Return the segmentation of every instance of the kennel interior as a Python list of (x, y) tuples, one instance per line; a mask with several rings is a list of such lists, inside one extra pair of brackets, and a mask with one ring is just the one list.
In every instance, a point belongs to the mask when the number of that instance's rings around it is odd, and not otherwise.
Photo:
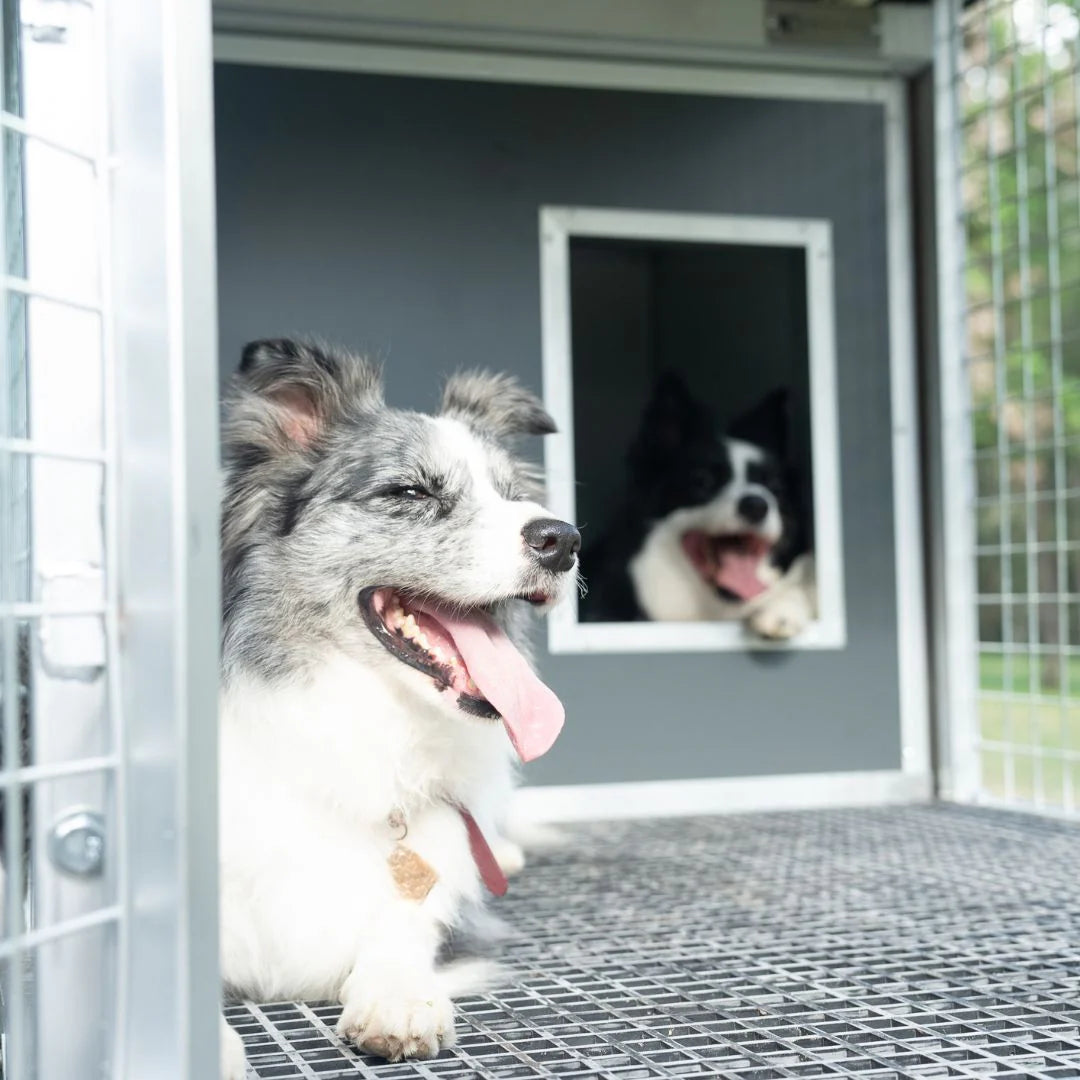
[(599, 533), (613, 518), (626, 450), (655, 377), (673, 365), (726, 423), (778, 383), (788, 387), (820, 585), (817, 618), (787, 644), (767, 645), (736, 624), (591, 621), (586, 598), (555, 613), (538, 638), (538, 665), (567, 705), (568, 725), (554, 751), (528, 769), (521, 815), (564, 824), (571, 843), (536, 855), (502, 906), (520, 936), (503, 949), (518, 981), (462, 1006), (459, 1044), (428, 1063), (383, 1065), (335, 1039), (333, 1003), (230, 1004), (254, 1077), (1040, 1076), (1080, 1076), (1079, 684), (1071, 679), (1080, 655), (1080, 382), (1080, 17), (1066, 0), (851, 4), (766, 0), (469, 4), (240, 0), (178, 6), (155, 0), (7, 0), (3, 4), (4, 341), (0, 445), (4, 900), (2, 1070), (9, 1080), (205, 1078), (217, 1070), (215, 799), (217, 428), (220, 393), (248, 339), (311, 331), (382, 358), (392, 403), (430, 409), (446, 372), (476, 364), (511, 372), (541, 391), (561, 430), (541, 447), (552, 509)]

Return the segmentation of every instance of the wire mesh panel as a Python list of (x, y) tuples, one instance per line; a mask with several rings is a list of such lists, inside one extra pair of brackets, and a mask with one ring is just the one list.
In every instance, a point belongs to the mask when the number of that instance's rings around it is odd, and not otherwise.
[[(953, 428), (945, 453), (963, 457), (968, 475), (962, 492), (971, 566), (957, 572), (972, 575), (977, 653), (970, 666), (976, 693), (954, 746), (958, 769), (968, 768), (967, 796), (1067, 813), (1080, 812), (1080, 150), (1080, 20), (1073, 4), (1043, 0), (988, 0), (962, 5), (948, 1), (939, 24), (939, 105), (948, 116), (952, 142), (945, 184), (956, 189), (955, 205), (944, 207), (960, 263), (956, 311), (968, 411), (963, 425)], [(953, 273), (947, 249), (943, 273)]]
[(210, 1076), (216, 1067), (215, 699), (217, 656), (216, 419), (209, 97), (211, 74), (208, 5), (191, 3), (179, 10), (156, 0), (2, 0), (3, 348), (0, 370), (0, 785), (3, 863), (0, 1074), (7, 1080)]
[(1080, 900), (1080, 827), (1030, 816), (952, 807), (756, 815), (600, 824), (577, 829), (568, 849), (542, 856), (516, 881), (499, 909), (519, 936), (500, 950), (513, 975), (504, 988), (463, 1003), (457, 1044), (431, 1061), (391, 1064), (358, 1054), (333, 1035), (341, 1005), (289, 1003), (230, 1006), (228, 1018), (245, 1040), (252, 1071), (262, 1080), (310, 1080), (585, 1077), (624, 1080), (680, 1076), (775, 1080), (786, 1078), (956, 1078), (1066, 1080), (1080, 1076), (1080, 972), (1076, 950)]
[[(79, 1076), (88, 1061), (113, 1064), (119, 934), (118, 863), (104, 857), (117, 791), (116, 699), (110, 672), (115, 662), (118, 609), (109, 565), (115, 459), (106, 422), (109, 378), (102, 233), (107, 177), (102, 128), (105, 89), (101, 31), (89, 5), (71, 0), (38, 4), (8, 0), (3, 4), (4, 357), (0, 415), (0, 625), (3, 717), (4, 911), (3, 939), (4, 1076)], [(59, 1041), (49, 1034), (61, 1016), (69, 1018), (69, 1037)]]

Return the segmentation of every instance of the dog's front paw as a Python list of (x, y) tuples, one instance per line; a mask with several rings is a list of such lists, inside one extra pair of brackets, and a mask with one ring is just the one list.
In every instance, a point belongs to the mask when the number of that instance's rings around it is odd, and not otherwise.
[(812, 613), (804, 597), (795, 592), (778, 598), (752, 615), (749, 620), (750, 628), (763, 638), (778, 641), (789, 640), (804, 631), (812, 618)]
[(455, 1039), (453, 1007), (449, 998), (434, 993), (430, 996), (390, 992), (375, 999), (347, 999), (337, 1027), (338, 1035), (364, 1051), (395, 1063), (407, 1058), (432, 1058), (443, 1048), (452, 1045)]
[(221, 1080), (244, 1080), (246, 1073), (246, 1066), (245, 1053), (242, 1041), (238, 1034), (222, 1017), (220, 1031), (220, 1072)]

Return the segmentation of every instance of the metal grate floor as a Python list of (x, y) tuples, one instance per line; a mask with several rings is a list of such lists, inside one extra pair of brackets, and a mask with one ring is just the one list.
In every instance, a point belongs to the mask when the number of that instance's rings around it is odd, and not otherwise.
[(520, 977), (516, 986), (462, 1003), (458, 1045), (431, 1062), (390, 1065), (355, 1054), (332, 1035), (339, 1006), (294, 1004), (230, 1007), (228, 1017), (244, 1037), (254, 1075), (269, 1080), (352, 1078), (465, 1078), (733, 1076), (748, 1080), (796, 1077), (1080, 1078), (1080, 827), (1020, 815), (946, 807), (789, 813), (578, 826), (571, 849), (535, 858), (498, 907), (524, 937), (502, 951)]

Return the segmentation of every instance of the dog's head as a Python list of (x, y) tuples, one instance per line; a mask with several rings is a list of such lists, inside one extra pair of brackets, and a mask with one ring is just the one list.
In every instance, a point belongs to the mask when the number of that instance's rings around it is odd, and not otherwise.
[(662, 377), (645, 411), (640, 429), (629, 453), (632, 492), (653, 525), (677, 542), (680, 557), (717, 601), (716, 618), (743, 618), (749, 605), (782, 575), (795, 554), (799, 521), (788, 456), (790, 427), (788, 391), (773, 391), (722, 431), (712, 410), (694, 397), (677, 374)]
[[(238, 382), (225, 419), (226, 495), (223, 512), (226, 671), (253, 665), (265, 676), (302, 666), (327, 649), (344, 651), (389, 668), (407, 689), (458, 713), (504, 718), (522, 757), (536, 756), (550, 732), (554, 695), (539, 683), (507, 636), (517, 607), (546, 608), (561, 598), (576, 580), (579, 534), (540, 506), (536, 474), (510, 451), (515, 436), (553, 432), (554, 424), (537, 399), (508, 378), (474, 372), (449, 380), (438, 417), (386, 407), (378, 370), (361, 358), (317, 345), (279, 340), (255, 342), (245, 349)], [(535, 712), (538, 731), (524, 730)]]

